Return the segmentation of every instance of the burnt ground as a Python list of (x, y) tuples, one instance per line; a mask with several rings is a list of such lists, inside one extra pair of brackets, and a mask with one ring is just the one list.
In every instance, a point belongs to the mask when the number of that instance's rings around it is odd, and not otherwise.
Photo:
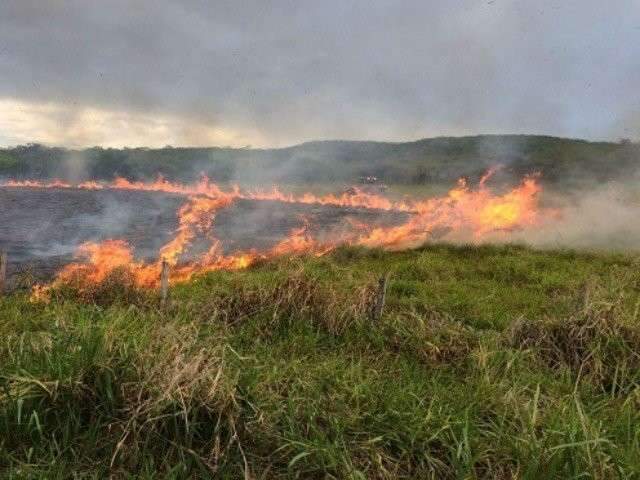
[[(137, 259), (154, 260), (161, 246), (171, 239), (177, 226), (177, 210), (187, 200), (183, 196), (152, 192), (105, 190), (95, 191), (60, 189), (11, 188), (0, 188), (0, 248), (9, 254), (8, 275), (15, 283), (24, 278), (47, 278), (63, 265), (73, 259), (73, 252), (82, 242), (112, 239), (125, 239), (133, 246)], [(396, 225), (406, 220), (406, 214), (373, 210), (314, 205), (294, 204), (272, 201), (237, 200), (230, 206), (217, 212), (213, 225), (214, 236), (221, 240), (226, 253), (253, 248), (260, 250), (267, 249), (282, 240), (291, 230), (307, 223), (313, 235), (321, 237), (346, 227), (349, 217), (361, 222), (380, 225)], [(190, 251), (194, 256), (208, 246), (205, 231)]]

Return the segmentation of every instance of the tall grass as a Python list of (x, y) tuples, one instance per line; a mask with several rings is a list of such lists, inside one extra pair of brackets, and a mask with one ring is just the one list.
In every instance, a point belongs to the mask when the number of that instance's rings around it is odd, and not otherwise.
[[(22, 293), (0, 300), (0, 473), (8, 478), (523, 478), (633, 478), (640, 476), (640, 336), (637, 267), (633, 257), (533, 251), (518, 247), (456, 247), (437, 245), (411, 252), (391, 253), (347, 248), (325, 258), (291, 258), (235, 273), (217, 272), (172, 289), (170, 304), (162, 310), (154, 294), (100, 284), (92, 294), (60, 290), (48, 305), (30, 303)], [(378, 275), (391, 271), (387, 305), (381, 320), (373, 322), (368, 313)]]

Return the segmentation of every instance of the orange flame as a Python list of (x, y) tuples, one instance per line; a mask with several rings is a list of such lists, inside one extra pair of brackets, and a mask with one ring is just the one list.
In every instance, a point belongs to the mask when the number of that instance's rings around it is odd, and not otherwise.
[(371, 208), (385, 210), (410, 211), (412, 207), (411, 202), (394, 201), (383, 196), (365, 192), (355, 187), (349, 193), (320, 195), (309, 193), (298, 195), (282, 193), (276, 185), (269, 190), (242, 191), (238, 185), (233, 185), (230, 190), (224, 190), (216, 184), (211, 182), (208, 177), (203, 176), (199, 182), (190, 185), (170, 182), (160, 175), (154, 182), (131, 181), (120, 177), (109, 183), (102, 183), (95, 181), (87, 181), (77, 184), (73, 184), (59, 180), (46, 181), (28, 180), (21, 181), (11, 180), (0, 183), (0, 187), (77, 189), (92, 190), (130, 190), (168, 193), (189, 196), (205, 196), (216, 199), (225, 198), (230, 199), (271, 200), (289, 203), (328, 205), (359, 208)]
[[(482, 177), (476, 189), (471, 189), (463, 179), (445, 196), (420, 200), (394, 201), (381, 195), (371, 194), (356, 189), (352, 194), (318, 196), (308, 193), (298, 196), (283, 193), (276, 187), (269, 191), (242, 191), (237, 185), (229, 190), (224, 190), (204, 176), (197, 184), (187, 185), (170, 182), (161, 177), (152, 183), (136, 182), (118, 178), (109, 183), (90, 181), (74, 185), (57, 180), (43, 183), (31, 180), (6, 182), (0, 186), (30, 188), (59, 188), (136, 190), (177, 194), (187, 196), (187, 201), (178, 211), (178, 227), (173, 238), (159, 250), (158, 260), (150, 263), (136, 261), (130, 246), (124, 240), (110, 240), (100, 243), (85, 243), (78, 249), (78, 256), (86, 261), (68, 264), (58, 274), (53, 284), (68, 283), (79, 276), (88, 284), (103, 281), (114, 268), (125, 267), (132, 273), (136, 285), (143, 287), (154, 287), (158, 285), (162, 258), (172, 266), (171, 282), (185, 281), (197, 273), (221, 269), (243, 269), (258, 260), (289, 254), (304, 254), (323, 255), (342, 244), (396, 249), (419, 245), (433, 238), (435, 232), (444, 232), (444, 238), (481, 240), (491, 234), (506, 236), (509, 232), (538, 225), (544, 215), (538, 205), (538, 198), (541, 188), (535, 176), (526, 177), (520, 185), (502, 194), (495, 194), (486, 184), (496, 169), (492, 169)], [(211, 235), (215, 212), (230, 205), (236, 199), (273, 200), (284, 202), (378, 209), (411, 213), (405, 224), (391, 227), (378, 227), (351, 220), (349, 230), (320, 241), (312, 235), (308, 219), (303, 227), (292, 230), (289, 235), (269, 250), (261, 252), (250, 250), (224, 255), (221, 242)], [(204, 233), (212, 241), (209, 250), (195, 261), (181, 262), (180, 258), (199, 233)], [(37, 287), (33, 296), (38, 299), (46, 298), (47, 288)]]
[(207, 231), (213, 223), (215, 211), (228, 205), (231, 201), (228, 197), (217, 198), (199, 197), (191, 197), (187, 203), (181, 207), (178, 213), (179, 225), (175, 238), (160, 249), (160, 256), (166, 260), (170, 265), (175, 265), (179, 256), (188, 246), (196, 234), (196, 230)]

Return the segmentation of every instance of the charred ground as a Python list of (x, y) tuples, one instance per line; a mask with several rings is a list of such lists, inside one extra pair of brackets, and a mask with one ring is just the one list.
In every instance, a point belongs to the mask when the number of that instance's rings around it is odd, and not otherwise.
[[(99, 242), (109, 239), (122, 239), (132, 245), (137, 260), (155, 260), (161, 247), (171, 239), (178, 225), (177, 211), (187, 200), (185, 196), (154, 192), (111, 190), (93, 191), (87, 190), (22, 188), (0, 187), (0, 249), (8, 253), (10, 278), (27, 275), (42, 279), (50, 278), (57, 269), (71, 261), (79, 245), (88, 241)], [(261, 200), (237, 199), (232, 204), (216, 213), (212, 229), (223, 245), (225, 253), (255, 249), (266, 250), (285, 238), (291, 230), (309, 223), (311, 233), (318, 235), (340, 228), (349, 218), (374, 225), (387, 226), (401, 223), (407, 219), (407, 213), (320, 205), (310, 205)], [(195, 239), (188, 255), (183, 256), (184, 260), (197, 255), (208, 248), (207, 231)]]

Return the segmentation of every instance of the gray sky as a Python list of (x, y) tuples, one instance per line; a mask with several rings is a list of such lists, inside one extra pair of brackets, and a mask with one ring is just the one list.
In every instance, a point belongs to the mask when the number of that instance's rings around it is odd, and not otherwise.
[(640, 0), (437, 0), (290, 0), (171, 1), (163, 0), (0, 0), (0, 146), (35, 141), (69, 146), (98, 145), (226, 145), (281, 146), (314, 139), (410, 140), (428, 136), (485, 133), (538, 133), (595, 139), (625, 137), (640, 138)]

